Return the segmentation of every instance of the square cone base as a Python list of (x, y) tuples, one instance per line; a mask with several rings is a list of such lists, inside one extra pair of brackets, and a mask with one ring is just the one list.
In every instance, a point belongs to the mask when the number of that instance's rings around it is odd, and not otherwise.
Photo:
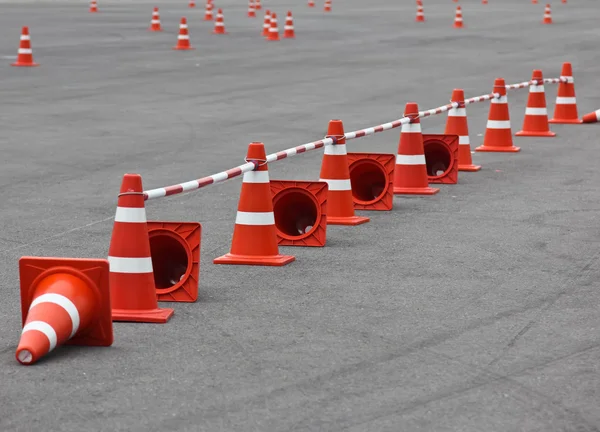
[(470, 172), (475, 172), (481, 170), (482, 167), (481, 166), (473, 165), (459, 165), (458, 169), (459, 171)]
[(555, 137), (556, 135), (557, 134), (551, 131), (538, 132), (532, 131), (520, 131), (516, 133), (515, 132), (515, 136), (519, 136), (540, 137)]
[(327, 225), (336, 225), (355, 226), (363, 224), (369, 222), (371, 218), (365, 217), (356, 216), (348, 217), (337, 217), (327, 216)]
[(583, 120), (581, 119), (550, 119), (548, 122), (552, 124), (579, 124), (583, 123)]
[(295, 257), (284, 255), (268, 256), (260, 257), (262, 256), (235, 255), (229, 253), (214, 259), (213, 264), (248, 265), (271, 266), (283, 266), (292, 262), (295, 261)]
[(112, 320), (119, 322), (128, 322), (151, 323), (166, 323), (174, 315), (174, 309), (164, 308), (165, 309), (144, 310), (136, 311), (120, 309), (112, 309)]
[(423, 188), (400, 188), (394, 187), (394, 194), (397, 195), (403, 194), (412, 195), (433, 195), (437, 194), (440, 190), (439, 188), (433, 188), (429, 187)]
[(475, 149), (475, 151), (480, 152), (518, 152), (520, 151), (520, 147), (510, 146), (511, 147), (489, 146), (480, 146)]

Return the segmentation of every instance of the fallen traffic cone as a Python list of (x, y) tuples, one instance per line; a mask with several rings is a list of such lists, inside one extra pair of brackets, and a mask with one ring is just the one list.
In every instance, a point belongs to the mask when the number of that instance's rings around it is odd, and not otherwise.
[(213, 32), (215, 34), (225, 34), (227, 33), (225, 29), (223, 12), (221, 8), (219, 8), (217, 12), (216, 17), (215, 24)]
[(147, 224), (154, 279), (158, 301), (173, 302), (195, 302), (198, 297), (200, 253), (201, 239), (201, 224), (196, 222), (167, 222), (149, 221)]
[(595, 111), (587, 114), (583, 116), (583, 120), (582, 118), (583, 123), (591, 123), (600, 122), (600, 109), (599, 109)]
[(438, 193), (440, 189), (429, 187), (421, 126), (419, 116), (419, 111), (417, 103), (410, 102), (406, 104), (403, 116), (411, 119), (410, 123), (402, 124), (394, 175), (394, 194), (407, 194), (430, 195)]
[(325, 0), (324, 7), (324, 11), (326, 12), (330, 12), (332, 9), (332, 1), (330, 0)]
[(324, 247), (326, 242), (327, 216), (327, 201), (328, 187), (326, 182), (295, 181), (287, 181), (271, 180), (270, 184), (273, 200), (273, 208), (278, 241), (279, 245), (286, 246)]
[(154, 7), (152, 15), (151, 24), (149, 30), (150, 31), (157, 32), (161, 32), (162, 30), (160, 20), (159, 11), (158, 7)]
[(462, 11), (461, 6), (457, 6), (456, 11), (454, 23), (454, 28), (463, 28), (463, 22)]
[(113, 342), (113, 327), (111, 315), (109, 284), (109, 265), (107, 260), (101, 259), (22, 257), (19, 261), (22, 321), (23, 325), (21, 336), (16, 352), (16, 358), (22, 365), (32, 365), (59, 345), (110, 346)]
[(349, 225), (354, 226), (369, 222), (370, 218), (364, 217), (356, 216), (354, 211), (353, 198), (346, 147), (346, 142), (343, 124), (341, 120), (331, 120), (328, 126), (327, 137), (334, 140), (333, 144), (325, 146), (319, 181), (328, 183), (328, 200), (327, 223), (333, 225)]
[(425, 22), (424, 12), (423, 7), (421, 2), (418, 2), (417, 5), (416, 19), (414, 20), (417, 22)]
[(97, 5), (97, 1), (95, 0), (91, 0), (90, 3), (89, 12), (92, 13), (97, 13), (98, 11)]
[(263, 27), (262, 36), (266, 38), (269, 34), (269, 32), (271, 24), (271, 14), (269, 10), (266, 10), (265, 13)]
[(578, 118), (578, 113), (575, 92), (574, 81), (571, 63), (565, 62), (567, 63), (563, 63), (561, 74), (561, 82), (559, 83), (557, 97), (556, 97), (554, 114), (553, 118), (549, 120), (549, 123), (574, 124), (582, 123), (582, 120)]
[(266, 266), (282, 266), (294, 261), (296, 257), (279, 254), (269, 177), (264, 144), (259, 142), (249, 144), (246, 161), (254, 161), (260, 163), (254, 171), (244, 173), (230, 253), (217, 258), (212, 261), (216, 264), (257, 265)]
[(458, 168), (459, 171), (475, 172), (480, 170), (482, 166), (473, 165), (472, 160), (469, 134), (464, 92), (462, 89), (454, 89), (452, 94), (451, 101), (459, 104), (459, 108), (452, 108), (448, 111), (448, 115), (444, 134), (459, 135)]
[(483, 145), (474, 150), (478, 152), (519, 152), (521, 148), (513, 146), (512, 134), (505, 81), (503, 78), (497, 78), (494, 83), (493, 92), (499, 94), (499, 98), (494, 98), (490, 99), (490, 108)]
[(284, 33), (283, 38), (295, 38), (295, 34), (293, 22), (293, 19), (291, 11), (288, 11), (284, 28)]
[(544, 15), (542, 23), (545, 24), (551, 24), (553, 23), (551, 15), (551, 11), (550, 4), (547, 4), (545, 7)]
[(20, 43), (16, 62), (11, 64), (12, 66), (23, 67), (32, 67), (39, 66), (39, 64), (35, 63), (33, 59), (29, 29), (27, 26), (22, 26), (22, 33), (20, 37)]
[(269, 41), (278, 41), (280, 40), (279, 35), (279, 31), (277, 21), (277, 14), (274, 12), (271, 13), (269, 32), (268, 35), (266, 39)]
[(180, 27), (178, 37), (177, 45), (171, 49), (176, 50), (191, 50), (195, 49), (190, 45), (189, 36), (187, 22), (186, 18), (182, 16), (180, 23)]
[(532, 80), (538, 83), (530, 85), (528, 99), (523, 126), (523, 130), (514, 134), (518, 136), (553, 137), (557, 135), (549, 130), (548, 116), (547, 112), (543, 76), (541, 70), (534, 70), (532, 76)]
[(393, 206), (393, 186), (396, 155), (392, 154), (368, 153), (347, 153), (354, 208), (358, 210), (387, 211), (392, 210)]
[(108, 260), (110, 264), (110, 285), (112, 312), (113, 321), (125, 321), (155, 323), (166, 323), (174, 313), (173, 309), (158, 309), (157, 298), (149, 240), (141, 176), (137, 174), (125, 174), (122, 181), (108, 255)]
[(205, 12), (204, 21), (211, 21), (213, 20), (213, 16), (212, 11), (213, 5), (208, 1), (207, 1), (205, 9)]
[(254, 2), (253, 0), (248, 0), (248, 9), (247, 16), (250, 17), (256, 17)]
[(427, 171), (428, 182), (436, 184), (458, 184), (458, 173), (459, 167), (458, 163), (459, 145), (459, 136), (454, 134), (423, 134), (423, 145)]

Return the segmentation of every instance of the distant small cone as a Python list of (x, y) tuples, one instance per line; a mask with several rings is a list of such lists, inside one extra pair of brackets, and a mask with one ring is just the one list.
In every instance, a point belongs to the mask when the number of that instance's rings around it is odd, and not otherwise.
[(189, 0), (189, 2), (188, 7), (191, 8), (195, 8), (196, 6), (195, 1), (193, 0)]
[(97, 13), (98, 11), (97, 5), (97, 1), (95, 0), (91, 0), (90, 3), (89, 12), (92, 13)]
[(555, 108), (553, 118), (549, 120), (549, 123), (572, 124), (578, 124), (583, 122), (579, 119), (575, 93), (574, 81), (571, 63), (565, 62), (562, 67), (561, 76), (561, 81), (558, 87), (558, 91), (555, 103)]
[(415, 21), (418, 22), (425, 22), (424, 12), (422, 3), (418, 1), (417, 6), (416, 18)]
[(475, 172), (480, 170), (482, 166), (473, 165), (472, 160), (468, 124), (465, 102), (464, 90), (460, 89), (454, 89), (452, 94), (451, 101), (459, 104), (458, 108), (453, 108), (449, 110), (444, 134), (459, 135), (458, 167), (459, 171)]
[(600, 122), (600, 109), (599, 109), (595, 111), (587, 114), (583, 116), (583, 123), (593, 123)]
[(330, 12), (332, 9), (332, 0), (325, 0), (324, 9), (325, 12)]
[(283, 38), (295, 38), (295, 33), (293, 21), (292, 12), (288, 11), (284, 28), (284, 33)]
[(191, 45), (189, 39), (188, 27), (186, 18), (182, 16), (180, 23), (180, 27), (177, 44), (173, 49), (176, 50), (190, 50), (195, 49)]
[(428, 181), (426, 161), (424, 151), (423, 139), (420, 121), (418, 115), (419, 111), (417, 103), (410, 102), (405, 105), (404, 116), (412, 119), (410, 123), (402, 124), (395, 169), (394, 174), (394, 194), (431, 195), (438, 193), (440, 189), (430, 187)]
[(482, 0), (482, 4), (488, 4), (488, 1), (486, 0)]
[(454, 23), (454, 28), (462, 28), (463, 26), (463, 22), (462, 11), (461, 6), (457, 6), (456, 11)]
[(478, 152), (519, 152), (521, 148), (513, 146), (512, 134), (506, 88), (505, 80), (502, 78), (497, 78), (494, 83), (493, 93), (499, 94), (499, 98), (492, 98), (490, 101), (490, 108), (483, 145), (474, 150)]
[(269, 10), (267, 10), (269, 9), (265, 10), (264, 20), (262, 34), (263, 37), (267, 37), (269, 35), (269, 31), (271, 26), (271, 14)]
[(538, 0), (531, 0), (531, 3), (534, 4), (538, 4)]
[(277, 14), (274, 12), (271, 13), (269, 32), (268, 35), (266, 39), (269, 41), (278, 41), (280, 40), (279, 35), (279, 31), (277, 21)]
[(215, 24), (213, 32), (215, 34), (226, 34), (224, 19), (223, 13), (221, 8), (219, 8), (217, 12), (216, 17)]
[(308, 0), (308, 7), (315, 7), (315, 3), (314, 0)]
[(355, 215), (353, 198), (347, 153), (345, 136), (343, 124), (341, 120), (331, 120), (328, 125), (327, 138), (331, 138), (335, 140), (333, 144), (325, 146), (319, 181), (328, 183), (327, 208), (327, 224), (332, 225), (347, 225), (354, 226), (369, 222), (369, 218)]
[(255, 9), (255, 5), (253, 0), (248, 0), (248, 9), (247, 16), (250, 17), (256, 17)]
[(549, 130), (548, 116), (546, 104), (543, 76), (541, 70), (534, 70), (532, 76), (532, 81), (538, 82), (529, 86), (529, 94), (522, 131), (516, 133), (517, 136), (553, 137), (557, 135)]
[(544, 15), (542, 23), (545, 24), (551, 24), (553, 23), (551, 15), (551, 9), (550, 4), (547, 4), (545, 7)]
[(255, 0), (254, 5), (255, 10), (260, 10), (262, 9), (261, 0)]
[(293, 256), (279, 255), (277, 234), (269, 175), (264, 144), (256, 141), (248, 146), (246, 161), (258, 163), (258, 167), (252, 171), (244, 173), (230, 252), (213, 260), (214, 264), (227, 264), (273, 266), (282, 266), (296, 260)]
[(154, 7), (154, 9), (152, 15), (151, 24), (149, 30), (155, 32), (161, 32), (162, 30), (160, 20), (159, 11), (158, 7)]
[(20, 37), (20, 43), (16, 62), (11, 64), (12, 66), (25, 67), (32, 67), (39, 66), (39, 64), (35, 63), (33, 59), (29, 29), (26, 25), (22, 29), (22, 33)]
[(207, 0), (207, 9), (210, 9), (212, 11), (214, 8), (213, 0)]
[(205, 21), (211, 21), (214, 19), (212, 11), (213, 7), (212, 3), (209, 2), (211, 1), (207, 1), (205, 8), (204, 22)]

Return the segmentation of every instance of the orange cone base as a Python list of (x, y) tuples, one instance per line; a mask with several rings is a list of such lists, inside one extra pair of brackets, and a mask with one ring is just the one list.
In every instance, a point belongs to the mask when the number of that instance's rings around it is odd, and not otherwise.
[(583, 123), (583, 120), (581, 119), (552, 119), (548, 120), (548, 123), (557, 124), (579, 124)]
[(520, 131), (516, 133), (515, 132), (515, 136), (522, 136), (541, 137), (555, 137), (557, 133), (550, 131), (539, 132), (533, 131)]
[(112, 320), (119, 322), (131, 322), (154, 323), (166, 323), (174, 314), (174, 309), (163, 308), (165, 309), (143, 310), (137, 311), (117, 309), (112, 309)]
[(459, 171), (470, 172), (475, 172), (481, 170), (481, 166), (473, 165), (459, 165), (458, 168)]
[(369, 222), (371, 218), (365, 217), (356, 216), (348, 217), (335, 217), (327, 216), (327, 225), (338, 225), (355, 226), (363, 224)]
[(228, 34), (228, 32), (227, 31), (221, 32), (212, 30), (214, 31), (211, 33), (216, 34)]
[(429, 187), (421, 188), (404, 188), (394, 187), (394, 194), (399, 194), (422, 195), (432, 195), (436, 194), (441, 190), (438, 188), (433, 188)]
[(515, 146), (507, 147), (501, 146), (503, 147), (491, 146), (480, 146), (475, 149), (475, 151), (480, 152), (519, 152), (521, 148)]
[(24, 67), (36, 67), (40, 65), (36, 63), (26, 63), (14, 62), (16, 63), (12, 63), (11, 66)]
[(171, 49), (176, 50), (195, 50), (195, 48), (193, 47), (178, 47), (176, 46)]
[(213, 260), (214, 264), (248, 265), (273, 266), (283, 266), (292, 262), (295, 261), (295, 257), (285, 255), (265, 256), (237, 255), (228, 253)]

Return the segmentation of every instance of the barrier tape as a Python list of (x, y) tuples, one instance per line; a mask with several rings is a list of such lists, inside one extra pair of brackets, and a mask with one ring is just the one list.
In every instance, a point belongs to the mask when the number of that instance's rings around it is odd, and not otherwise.
[[(254, 170), (258, 168), (260, 161), (249, 161), (244, 164), (216, 174), (187, 182), (161, 188), (148, 190), (143, 192), (144, 200), (149, 200), (188, 192), (228, 180)], [(336, 139), (331, 136), (326, 138), (267, 155), (266, 162), (270, 163), (337, 143)], [(396, 120), (373, 127), (345, 133), (344, 138), (348, 140), (364, 137), (399, 127), (412, 121), (410, 117), (403, 117)], [(418, 117), (423, 118), (443, 113), (453, 108), (459, 108), (459, 102), (453, 102), (436, 108), (419, 112)], [(465, 105), (501, 97), (497, 92), (465, 99)], [(507, 90), (519, 89), (539, 84), (537, 80), (533, 80), (505, 86)], [(544, 79), (542, 83), (549, 83), (572, 82), (572, 77), (562, 77)]]

